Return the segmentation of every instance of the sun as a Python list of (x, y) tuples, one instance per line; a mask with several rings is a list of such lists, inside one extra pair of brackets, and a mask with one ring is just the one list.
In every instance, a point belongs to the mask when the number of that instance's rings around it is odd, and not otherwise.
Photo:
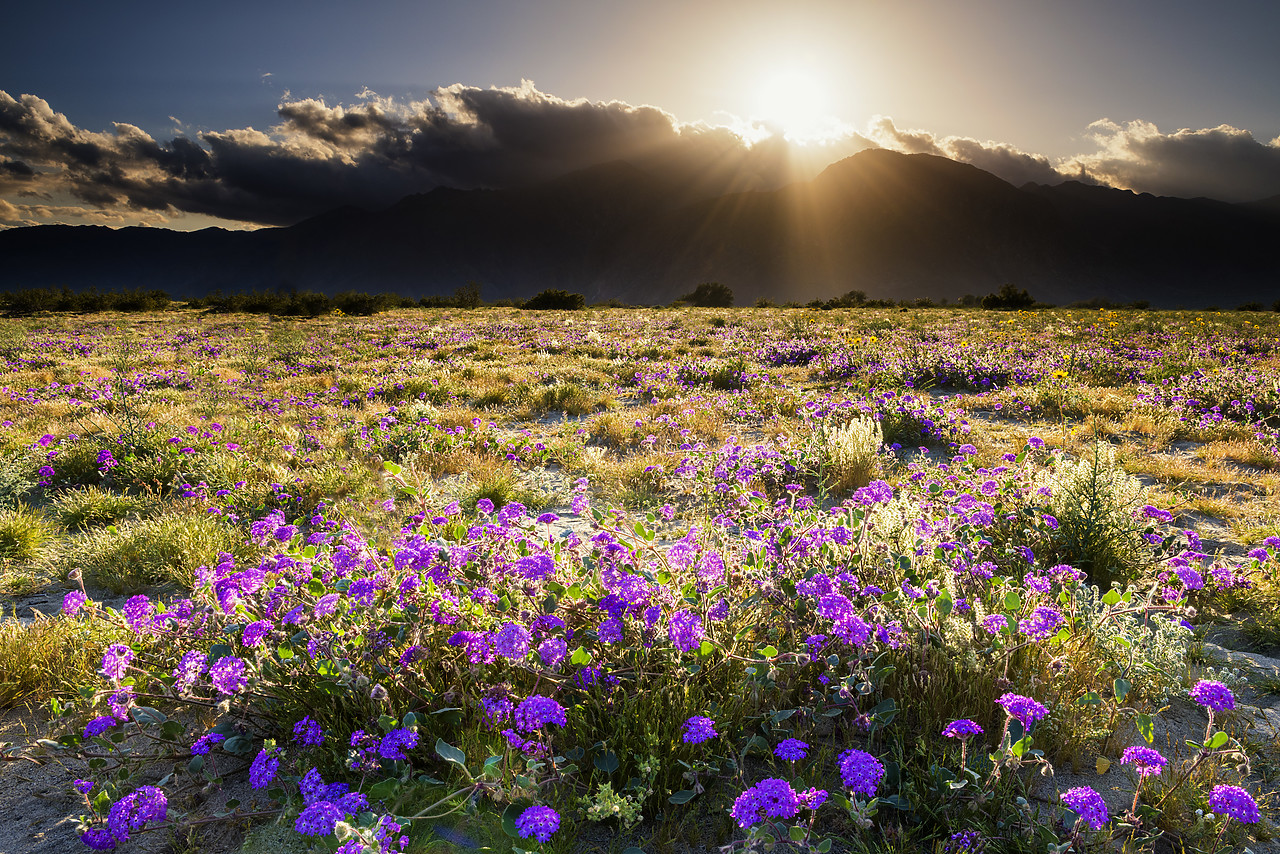
[(843, 124), (834, 115), (831, 87), (823, 76), (812, 69), (796, 65), (771, 69), (760, 74), (756, 81), (752, 99), (752, 118), (783, 134), (789, 140), (797, 143), (818, 142), (840, 135)]

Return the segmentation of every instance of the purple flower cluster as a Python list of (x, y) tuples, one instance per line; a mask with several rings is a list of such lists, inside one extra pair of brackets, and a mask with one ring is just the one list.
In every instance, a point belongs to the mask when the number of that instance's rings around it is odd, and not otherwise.
[(106, 651), (103, 656), (100, 669), (103, 676), (117, 683), (121, 679), (134, 656), (133, 650), (124, 644), (113, 644)]
[(210, 666), (208, 671), (209, 681), (221, 694), (232, 695), (239, 693), (248, 683), (248, 679), (245, 673), (245, 663), (242, 659), (232, 656), (225, 656)]
[(141, 786), (132, 793), (114, 802), (111, 807), (107, 821), (107, 828), (112, 838), (118, 842), (128, 841), (131, 832), (141, 829), (148, 821), (164, 821), (167, 816), (167, 798), (163, 791), (153, 786)]
[(983, 728), (972, 720), (966, 719), (958, 719), (948, 724), (942, 732), (943, 737), (956, 738), (962, 740), (966, 740), (971, 737), (976, 735), (980, 735), (984, 733)]
[(274, 780), (281, 762), (275, 752), (264, 749), (257, 755), (250, 768), (250, 783), (252, 788), (257, 789), (264, 788)]
[(529, 733), (535, 732), (548, 724), (554, 723), (562, 727), (566, 725), (566, 709), (553, 699), (538, 695), (532, 695), (519, 703), (514, 712), (514, 720), (516, 728), (522, 732)]
[(1049, 713), (1047, 708), (1032, 698), (1012, 693), (1005, 693), (996, 702), (1003, 707), (1010, 717), (1019, 721), (1025, 728), (1029, 729), (1033, 723), (1046, 717)]
[(884, 766), (873, 756), (863, 751), (852, 749), (840, 754), (838, 763), (843, 785), (855, 793), (861, 793), (874, 798), (877, 789), (885, 774)]
[(668, 635), (673, 647), (682, 652), (691, 652), (699, 648), (704, 635), (702, 619), (694, 612), (690, 610), (681, 610), (671, 616), (668, 628)]
[(378, 754), (383, 758), (388, 760), (399, 761), (407, 760), (406, 750), (413, 750), (418, 745), (419, 735), (415, 730), (404, 728), (396, 728), (387, 733), (380, 741), (376, 749)]
[(776, 778), (767, 778), (739, 795), (730, 810), (731, 815), (742, 829), (748, 828), (759, 822), (772, 818), (785, 819), (794, 817), (804, 805), (802, 798), (787, 781)]
[(309, 716), (305, 716), (304, 718), (296, 722), (293, 728), (293, 737), (294, 741), (304, 746), (311, 747), (318, 746), (324, 742), (325, 734), (319, 723)]
[(516, 828), (521, 838), (534, 838), (540, 843), (546, 843), (559, 828), (561, 819), (559, 814), (550, 807), (536, 805), (527, 808), (516, 818), (515, 823)]
[(1228, 687), (1220, 682), (1208, 680), (1200, 680), (1189, 690), (1190, 697), (1199, 704), (1215, 712), (1220, 712), (1234, 709), (1235, 705), (1234, 696)]
[(1106, 825), (1110, 818), (1107, 806), (1101, 795), (1090, 787), (1077, 787), (1061, 793), (1061, 799), (1070, 809), (1076, 813), (1084, 823), (1094, 830), (1099, 830)]
[(1160, 774), (1167, 763), (1167, 759), (1155, 749), (1145, 746), (1138, 745), (1128, 747), (1124, 750), (1121, 760), (1122, 764), (1133, 765), (1139, 776), (1143, 777)]
[(718, 736), (714, 726), (714, 721), (710, 718), (703, 716), (692, 716), (684, 722), (684, 733), (681, 739), (686, 743), (699, 744)]
[(779, 743), (774, 749), (774, 756), (785, 761), (798, 761), (806, 758), (809, 747), (806, 743), (798, 739), (792, 738), (788, 738)]
[(1247, 791), (1239, 787), (1228, 785), (1216, 785), (1209, 796), (1209, 803), (1212, 809), (1216, 812), (1233, 818), (1242, 823), (1250, 824), (1259, 822), (1261, 818), (1256, 802)]

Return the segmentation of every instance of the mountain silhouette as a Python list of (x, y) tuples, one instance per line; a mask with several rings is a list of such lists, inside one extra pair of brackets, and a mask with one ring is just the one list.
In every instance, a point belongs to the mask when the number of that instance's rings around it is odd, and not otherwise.
[(1059, 304), (1100, 297), (1118, 302), (1144, 299), (1163, 307), (1270, 302), (1280, 295), (1273, 247), (1280, 232), (1280, 199), (1243, 204), (1161, 197), (1078, 183), (1014, 186), (978, 168), (935, 156), (869, 149), (832, 165), (814, 178), (775, 189), (709, 195), (700, 181), (668, 179), (624, 161), (603, 164), (535, 186), (495, 190), (439, 189), (405, 198), (385, 210), (338, 209), (288, 227), (236, 232), (213, 228), (188, 233), (149, 228), (38, 226), (0, 231), (0, 287), (158, 288), (178, 298), (244, 290), (395, 291), (409, 297), (450, 293), (469, 280), (481, 283), (485, 300), (523, 298), (550, 287), (583, 293), (593, 302), (614, 298), (638, 304), (667, 303), (704, 281), (720, 281), (734, 289), (738, 302), (827, 299), (857, 288), (873, 298), (948, 298), (992, 292), (1009, 282), (1041, 299)]

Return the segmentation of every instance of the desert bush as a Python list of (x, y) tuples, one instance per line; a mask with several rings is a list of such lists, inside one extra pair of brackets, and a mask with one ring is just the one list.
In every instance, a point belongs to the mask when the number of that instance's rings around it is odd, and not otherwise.
[(1133, 580), (1154, 564), (1155, 551), (1145, 536), (1150, 521), (1140, 513), (1146, 502), (1146, 490), (1137, 479), (1127, 474), (1117, 461), (1115, 447), (1098, 441), (1074, 461), (1059, 453), (1048, 468), (1039, 474), (1034, 483), (1037, 493), (1042, 493), (1042, 508), (1056, 520), (1058, 527), (1050, 535), (1052, 556), (1087, 572), (1091, 581), (1106, 590), (1114, 581)]
[(881, 454), (883, 438), (879, 420), (869, 417), (858, 417), (841, 424), (822, 423), (814, 437), (818, 445), (819, 473), (827, 490), (839, 494), (865, 486), (881, 474)]
[(529, 310), (583, 310), (586, 304), (585, 298), (582, 294), (574, 293), (559, 289), (547, 289), (526, 300), (520, 307)]

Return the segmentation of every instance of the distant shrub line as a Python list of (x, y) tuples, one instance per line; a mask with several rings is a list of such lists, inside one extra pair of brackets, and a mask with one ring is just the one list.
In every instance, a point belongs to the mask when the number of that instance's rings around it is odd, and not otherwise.
[[(42, 312), (90, 313), (103, 311), (146, 312), (182, 308), (220, 313), (266, 314), (295, 317), (316, 317), (337, 312), (348, 315), (368, 316), (399, 308), (449, 308), (510, 307), (531, 310), (582, 310), (588, 305), (584, 294), (558, 289), (547, 289), (525, 300), (503, 299), (488, 303), (482, 300), (479, 284), (470, 281), (450, 295), (428, 295), (417, 300), (394, 293), (368, 293), (348, 291), (332, 296), (310, 291), (241, 292), (225, 295), (218, 291), (203, 297), (176, 302), (163, 290), (100, 291), (95, 288), (79, 292), (66, 288), (29, 288), (0, 292), (0, 314), (11, 317), (29, 316)], [(953, 303), (944, 298), (872, 299), (862, 290), (851, 290), (836, 298), (801, 303), (790, 301), (779, 304), (766, 298), (756, 300), (755, 308), (783, 307), (828, 310), (847, 308), (917, 308), (954, 307), (993, 310), (1023, 310), (1053, 308), (1054, 304), (1039, 302), (1025, 290), (1006, 283), (1000, 290), (981, 297), (965, 293)], [(732, 308), (735, 298), (731, 287), (710, 281), (671, 302), (671, 307)], [(1150, 301), (1115, 302), (1102, 297), (1066, 304), (1069, 309), (1150, 310)], [(591, 305), (597, 308), (644, 308), (647, 304), (629, 304), (615, 298)], [(1265, 311), (1263, 304), (1252, 302), (1237, 306), (1236, 311)], [(1280, 312), (1279, 300), (1269, 310)]]

